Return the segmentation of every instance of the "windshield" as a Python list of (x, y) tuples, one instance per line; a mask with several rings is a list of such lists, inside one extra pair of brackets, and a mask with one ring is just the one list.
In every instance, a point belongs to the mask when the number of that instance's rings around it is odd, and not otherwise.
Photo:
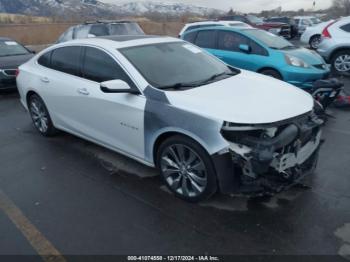
[(216, 80), (224, 78), (234, 74), (230, 68), (204, 51), (190, 44), (183, 42), (175, 42), (171, 43), (163, 43), (119, 49), (120, 51), (144, 77), (151, 85), (157, 88), (164, 89), (171, 87), (194, 87), (203, 85)]
[(251, 36), (252, 36), (263, 43), (267, 46), (274, 49), (279, 49), (296, 48), (293, 44), (281, 37), (263, 30), (254, 29), (250, 29), (248, 30), (244, 30), (244, 32)]
[(111, 35), (144, 35), (144, 33), (143, 31), (137, 23), (121, 23), (119, 24), (111, 24)]
[(9, 56), (22, 55), (29, 54), (29, 51), (25, 48), (16, 42), (11, 40), (5, 41), (0, 41), (0, 57)]
[(250, 22), (256, 24), (262, 24), (263, 22), (264, 21), (260, 18), (252, 15), (248, 15), (247, 17)]
[(321, 20), (317, 18), (312, 18), (309, 20), (311, 20), (313, 24), (317, 24), (321, 23)]

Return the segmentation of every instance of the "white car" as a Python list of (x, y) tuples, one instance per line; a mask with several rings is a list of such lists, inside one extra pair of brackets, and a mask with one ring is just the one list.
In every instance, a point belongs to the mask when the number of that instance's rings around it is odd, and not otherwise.
[(322, 22), (321, 21), (319, 18), (312, 16), (295, 16), (294, 19), (297, 25), (298, 29), (298, 31), (300, 35), (304, 33), (304, 32), (307, 28), (318, 24)]
[(180, 32), (179, 34), (179, 38), (181, 38), (184, 33), (191, 30), (195, 30), (196, 29), (205, 27), (222, 26), (237, 27), (250, 28), (252, 27), (248, 24), (240, 21), (204, 21), (200, 22), (197, 22), (186, 24)]
[(50, 47), (19, 68), (17, 79), (21, 102), (29, 111), (35, 126), (43, 136), (52, 136), (57, 130), (62, 130), (98, 144), (125, 155), (149, 166), (158, 168), (165, 183), (178, 197), (190, 201), (199, 201), (209, 197), (217, 191), (227, 194), (273, 194), (297, 182), (314, 169), (317, 161), (321, 135), (321, 122), (316, 115), (314, 100), (309, 94), (293, 86), (267, 76), (232, 68), (195, 46), (176, 38), (143, 36), (120, 36), (71, 41)]
[(334, 21), (328, 24), (324, 29), (322, 33), (322, 38), (319, 47), (317, 51), (327, 62), (331, 64), (332, 69), (334, 73), (342, 75), (342, 74), (349, 75), (350, 71), (350, 17), (345, 17)]
[(332, 22), (334, 21), (332, 19), (331, 21), (325, 22), (320, 23), (306, 28), (306, 29), (302, 35), (301, 36), (300, 40), (303, 44), (308, 45), (309, 45), (311, 49), (317, 49), (321, 41), (321, 38), (322, 32), (326, 26)]

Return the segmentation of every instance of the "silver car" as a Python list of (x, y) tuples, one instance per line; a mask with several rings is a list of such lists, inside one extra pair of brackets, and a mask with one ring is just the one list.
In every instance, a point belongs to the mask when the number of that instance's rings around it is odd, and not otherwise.
[(326, 61), (330, 63), (334, 72), (342, 74), (350, 72), (350, 17), (346, 17), (335, 21), (331, 23), (325, 27), (322, 33), (322, 39), (318, 49), (318, 52), (324, 57)]

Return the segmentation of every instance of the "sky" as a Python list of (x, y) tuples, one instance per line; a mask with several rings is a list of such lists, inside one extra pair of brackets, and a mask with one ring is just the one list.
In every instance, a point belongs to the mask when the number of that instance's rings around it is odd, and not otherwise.
[[(219, 9), (228, 10), (232, 7), (235, 10), (242, 12), (255, 12), (272, 9), (282, 6), (282, 10), (297, 10), (301, 8), (307, 9), (312, 8), (313, 2), (315, 0), (150, 0), (156, 2), (180, 3), (178, 2), (192, 4), (200, 6), (211, 7)], [(328, 8), (331, 4), (332, 0), (316, 0), (316, 8), (319, 9)], [(108, 3), (120, 3), (140, 1), (151, 1), (149, 0), (100, 0)]]

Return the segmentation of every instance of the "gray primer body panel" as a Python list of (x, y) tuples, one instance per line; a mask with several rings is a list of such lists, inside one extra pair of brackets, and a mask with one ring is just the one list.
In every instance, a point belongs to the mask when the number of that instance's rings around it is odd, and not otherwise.
[(229, 146), (228, 142), (223, 138), (220, 132), (223, 123), (217, 120), (209, 119), (185, 110), (172, 106), (167, 99), (165, 92), (162, 91), (149, 86), (143, 91), (147, 99), (145, 110), (145, 120), (144, 124), (145, 140), (145, 155), (146, 161), (153, 163), (155, 162), (153, 158), (153, 147), (158, 137), (163, 134), (169, 132), (177, 132), (189, 136), (200, 144), (212, 155)]

